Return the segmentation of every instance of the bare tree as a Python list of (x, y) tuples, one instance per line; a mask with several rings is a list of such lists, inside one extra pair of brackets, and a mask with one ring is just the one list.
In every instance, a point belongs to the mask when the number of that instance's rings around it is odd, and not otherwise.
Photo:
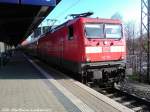
[(117, 19), (122, 20), (123, 19), (122, 15), (118, 12), (114, 13), (111, 17), (111, 19)]
[(139, 68), (139, 56), (140, 48), (139, 33), (140, 33), (139, 28), (135, 21), (131, 20), (132, 21), (125, 22), (124, 27), (125, 25), (125, 33), (127, 45), (127, 50), (128, 54), (127, 59), (128, 63), (133, 70), (133, 73), (137, 73), (137, 71)]
[(135, 24), (131, 21), (130, 21), (126, 23), (125, 26), (125, 33), (127, 41), (127, 45), (128, 53), (130, 54), (134, 54), (135, 52), (134, 44), (135, 34)]

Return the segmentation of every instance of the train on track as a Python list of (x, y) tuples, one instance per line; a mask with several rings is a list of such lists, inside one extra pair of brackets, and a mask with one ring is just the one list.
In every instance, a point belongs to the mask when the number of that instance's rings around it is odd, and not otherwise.
[(122, 22), (119, 20), (110, 19), (94, 18), (86, 17), (82, 16), (87, 14), (84, 13), (79, 16), (75, 15), (74, 19), (68, 21), (50, 30), (33, 41), (23, 46), (31, 54), (36, 56), (52, 64), (70, 71), (79, 79), (84, 83), (92, 83), (100, 85), (111, 85), (117, 83), (121, 81), (125, 78), (126, 60), (126, 42)]

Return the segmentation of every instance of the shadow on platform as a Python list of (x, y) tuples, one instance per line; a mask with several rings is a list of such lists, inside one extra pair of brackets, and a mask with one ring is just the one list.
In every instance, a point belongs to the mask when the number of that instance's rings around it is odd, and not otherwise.
[[(24, 56), (22, 52), (18, 51), (16, 51), (13, 56), (7, 64), (8, 65), (6, 65), (1, 68), (0, 69), (0, 80), (2, 79), (6, 80), (17, 79), (21, 79), (25, 80), (32, 79), (48, 79), (38, 71)], [(62, 75), (54, 75), (57, 74), (61, 74), (55, 71), (57, 70), (55, 70), (51, 69), (48, 64), (43, 63), (38, 60), (33, 58), (34, 61), (47, 72), (53, 76), (56, 80), (60, 80), (65, 78), (66, 79), (70, 79), (69, 77), (65, 77)]]

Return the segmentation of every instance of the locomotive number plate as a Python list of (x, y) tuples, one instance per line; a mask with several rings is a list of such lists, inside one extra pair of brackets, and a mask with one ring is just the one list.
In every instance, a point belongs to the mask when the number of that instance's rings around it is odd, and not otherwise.
[(103, 52), (110, 52), (110, 47), (103, 47)]

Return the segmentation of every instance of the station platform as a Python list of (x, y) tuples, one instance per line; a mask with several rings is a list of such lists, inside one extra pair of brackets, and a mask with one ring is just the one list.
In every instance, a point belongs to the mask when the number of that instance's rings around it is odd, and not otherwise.
[(10, 60), (8, 64), (0, 69), (0, 112), (122, 112), (131, 112), (133, 111), (124, 106), (103, 95), (80, 83), (72, 79), (58, 71), (48, 66), (40, 64), (36, 60), (28, 58), (25, 54), (19, 51), (15, 51), (14, 55)]

